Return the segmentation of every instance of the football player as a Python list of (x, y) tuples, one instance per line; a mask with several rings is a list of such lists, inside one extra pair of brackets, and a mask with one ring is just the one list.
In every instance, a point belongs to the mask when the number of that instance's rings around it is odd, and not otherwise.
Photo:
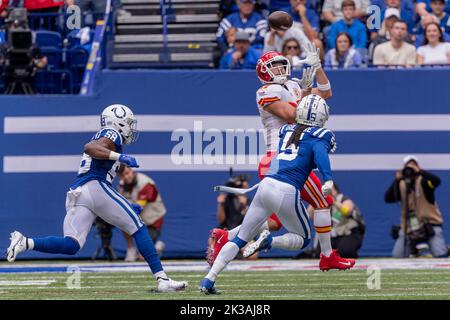
[[(262, 122), (266, 132), (267, 150), (267, 155), (261, 159), (258, 169), (260, 180), (264, 177), (270, 167), (271, 161), (277, 153), (277, 148), (279, 140), (278, 133), (279, 128), (288, 123), (295, 123), (296, 115), (296, 108), (302, 98), (311, 93), (316, 94), (327, 100), (332, 94), (330, 82), (321, 66), (319, 50), (312, 44), (307, 44), (306, 59), (302, 62), (311, 66), (304, 69), (302, 79), (289, 79), (291, 71), (289, 60), (277, 52), (271, 51), (266, 53), (259, 59), (256, 70), (259, 79), (264, 85), (257, 91), (256, 98)], [(330, 208), (333, 203), (332, 197), (323, 195), (321, 191), (321, 181), (312, 171), (301, 190), (302, 198), (314, 208), (314, 225), (319, 238), (321, 250), (324, 257), (328, 257), (332, 254), (331, 239), (331, 221)], [(271, 235), (264, 230), (278, 230), (283, 226), (276, 215), (272, 215), (260, 229), (261, 235), (257, 242), (248, 246), (244, 251), (244, 257), (248, 257), (257, 251), (271, 247), (291, 250), (295, 249), (290, 242), (272, 242), (264, 240)], [(239, 231), (239, 227), (232, 230), (213, 229), (208, 240), (207, 260), (211, 266), (226, 241), (233, 239)], [(314, 77), (316, 75), (317, 88), (312, 88)]]
[[(227, 242), (220, 252), (206, 277), (200, 282), (200, 290), (208, 295), (218, 293), (214, 285), (219, 274), (246, 244), (256, 236), (258, 230), (264, 225), (271, 214), (275, 213), (288, 232), (283, 235), (271, 239), (272, 247), (277, 241), (296, 250), (304, 247), (310, 242), (311, 236), (308, 214), (301, 200), (300, 192), (313, 169), (317, 167), (326, 181), (320, 189), (325, 196), (330, 195), (333, 182), (328, 153), (335, 151), (335, 135), (329, 130), (323, 127), (328, 119), (329, 115), (329, 108), (324, 99), (318, 95), (312, 94), (302, 100), (297, 108), (296, 115), (297, 124), (285, 125), (280, 128), (278, 132), (279, 140), (278, 151), (265, 178), (260, 183), (256, 194), (245, 216), (237, 236)], [(332, 268), (349, 269), (355, 264), (355, 260), (341, 258), (334, 249), (327, 258), (322, 255), (319, 266), (321, 270), (328, 270)]]
[(168, 278), (163, 268), (153, 243), (139, 215), (142, 209), (139, 205), (131, 204), (112, 187), (112, 183), (120, 166), (139, 167), (135, 158), (122, 153), (122, 147), (136, 141), (138, 133), (137, 129), (137, 121), (132, 111), (124, 105), (115, 104), (108, 107), (101, 114), (101, 128), (84, 147), (84, 151), (76, 181), (70, 186), (66, 199), (66, 215), (64, 221), (64, 237), (27, 238), (15, 230), (11, 235), (11, 243), (7, 251), (7, 260), (11, 262), (15, 261), (17, 255), (27, 250), (32, 250), (49, 253), (75, 255), (83, 246), (96, 216), (117, 227), (133, 237), (141, 254), (145, 259), (158, 283), (158, 292), (170, 292), (184, 290), (188, 282), (179, 282)]

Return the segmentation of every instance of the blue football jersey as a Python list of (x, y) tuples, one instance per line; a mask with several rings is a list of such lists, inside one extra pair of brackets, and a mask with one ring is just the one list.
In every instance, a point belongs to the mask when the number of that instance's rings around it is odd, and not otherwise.
[[(84, 152), (80, 165), (77, 178), (75, 182), (71, 187), (73, 189), (86, 183), (92, 180), (100, 180), (111, 184), (115, 177), (119, 168), (120, 164), (118, 161), (110, 160), (103, 160), (95, 159), (85, 153)], [(117, 153), (122, 153), (122, 136), (115, 130), (111, 128), (105, 128), (96, 133), (92, 138), (91, 141), (98, 140), (103, 137), (111, 140), (115, 145)]]
[(285, 125), (279, 129), (279, 133), (280, 141), (277, 156), (272, 160), (270, 169), (267, 176), (290, 184), (294, 186), (298, 189), (302, 189), (305, 182), (313, 169), (318, 168), (322, 175), (325, 181), (332, 180), (332, 174), (328, 154), (336, 149), (335, 135), (329, 129), (318, 127), (309, 127), (304, 130), (300, 137), (300, 141), (298, 147), (293, 144), (287, 146), (288, 142), (298, 125), (297, 123), (291, 125)]

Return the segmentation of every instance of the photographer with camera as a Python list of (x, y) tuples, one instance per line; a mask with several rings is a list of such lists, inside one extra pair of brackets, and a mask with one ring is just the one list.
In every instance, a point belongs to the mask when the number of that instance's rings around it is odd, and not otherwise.
[[(218, 204), (217, 213), (217, 218), (220, 228), (225, 228), (229, 230), (233, 229), (238, 226), (241, 225), (245, 214), (247, 212), (249, 205), (251, 201), (246, 194), (239, 195), (235, 194), (225, 193), (220, 193), (217, 199)], [(230, 178), (226, 185), (226, 186), (230, 187), (239, 188), (249, 188), (249, 179), (248, 175), (238, 175)]]
[(35, 43), (35, 33), (29, 29), (28, 25), (27, 10), (22, 8), (17, 8), (11, 11), (4, 27), (6, 38), (1, 47), (3, 71), (3, 76), (5, 80), (6, 94), (34, 94), (34, 79), (37, 71), (46, 67), (48, 62), (47, 57), (43, 56)]
[(401, 226), (394, 226), (392, 230), (392, 235), (396, 242), (393, 249), (393, 257), (397, 258), (418, 256), (423, 257), (431, 256), (436, 257), (448, 257), (448, 249), (445, 240), (442, 227), (443, 219), (435, 199), (435, 190), (441, 183), (440, 178), (427, 171), (421, 169), (419, 165), (417, 157), (411, 155), (403, 158), (404, 168), (396, 172), (395, 179), (385, 194), (385, 202), (390, 203), (401, 202)]

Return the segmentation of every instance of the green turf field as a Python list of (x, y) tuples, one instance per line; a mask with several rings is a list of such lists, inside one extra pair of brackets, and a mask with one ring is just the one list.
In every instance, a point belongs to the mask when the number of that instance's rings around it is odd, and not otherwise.
[(381, 270), (381, 288), (377, 290), (368, 290), (367, 285), (367, 275), (365, 270), (352, 270), (343, 272), (335, 271), (326, 272), (314, 271), (229, 271), (222, 274), (216, 285), (223, 294), (208, 296), (198, 292), (197, 285), (204, 274), (197, 272), (171, 272), (170, 276), (177, 280), (187, 280), (190, 284), (186, 292), (167, 294), (152, 293), (151, 289), (156, 288), (156, 282), (146, 273), (138, 272), (126, 273), (122, 272), (114, 273), (81, 273), (81, 289), (67, 289), (66, 284), (68, 274), (61, 273), (31, 274), (0, 274), (0, 299), (162, 299), (166, 300), (175, 299), (237, 299), (241, 300), (262, 299), (272, 300), (283, 299), (347, 299), (351, 300), (360, 299), (450, 299), (450, 270)]

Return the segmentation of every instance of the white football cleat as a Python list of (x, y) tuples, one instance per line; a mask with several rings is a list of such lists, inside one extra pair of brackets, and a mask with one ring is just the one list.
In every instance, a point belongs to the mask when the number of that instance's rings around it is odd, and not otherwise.
[(266, 230), (262, 231), (258, 239), (254, 242), (250, 244), (246, 247), (245, 248), (243, 252), (243, 257), (246, 258), (254, 254), (255, 252), (263, 250), (268, 250), (271, 248), (272, 238), (271, 234), (269, 230)]
[(10, 262), (14, 262), (18, 254), (27, 250), (26, 245), (26, 239), (20, 232), (16, 231), (15, 230), (12, 234), (11, 232), (11, 238), (10, 236), (11, 243), (7, 250), (7, 260)]
[(169, 278), (159, 278), (158, 281), (158, 287), (157, 292), (161, 293), (172, 292), (182, 291), (187, 288), (188, 284), (186, 281), (176, 281)]

